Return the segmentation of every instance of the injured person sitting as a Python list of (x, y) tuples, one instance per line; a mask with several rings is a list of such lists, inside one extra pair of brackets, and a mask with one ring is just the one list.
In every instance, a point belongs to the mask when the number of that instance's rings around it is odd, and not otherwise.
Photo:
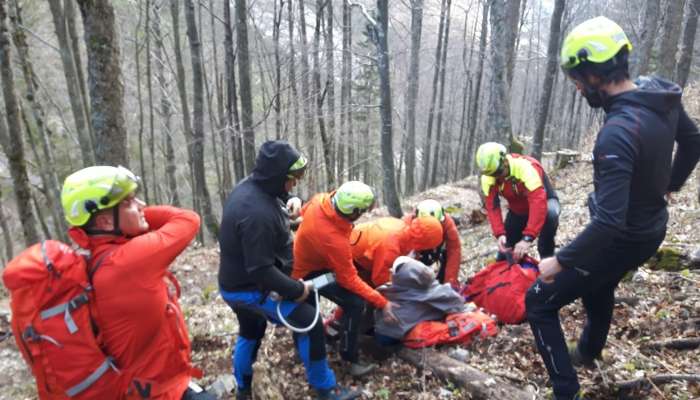
[(465, 305), (463, 297), (451, 288), (450, 284), (439, 284), (432, 268), (412, 258), (405, 256), (396, 258), (393, 264), (391, 282), (376, 288), (385, 298), (398, 306), (393, 310), (399, 322), (395, 324), (386, 323), (383, 318), (382, 310), (375, 310), (375, 337), (382, 344), (395, 344), (399, 341), (415, 326), (422, 321), (443, 320), (448, 314), (465, 312)]

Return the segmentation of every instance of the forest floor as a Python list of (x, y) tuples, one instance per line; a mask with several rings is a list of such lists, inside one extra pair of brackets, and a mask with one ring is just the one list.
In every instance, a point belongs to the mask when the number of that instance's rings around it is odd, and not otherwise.
[[(700, 272), (692, 269), (678, 272), (652, 270), (654, 263), (646, 263), (632, 279), (622, 282), (616, 296), (633, 300), (615, 305), (613, 322), (603, 360), (595, 370), (579, 370), (581, 384), (591, 399), (632, 398), (671, 399), (700, 399), (700, 385), (675, 382), (620, 394), (615, 387), (616, 382), (661, 374), (700, 374), (700, 350), (647, 350), (645, 344), (657, 340), (700, 336)], [(234, 315), (220, 297), (217, 289), (218, 249), (210, 247), (192, 247), (180, 256), (172, 268), (182, 284), (182, 302), (192, 338), (194, 361), (207, 373), (201, 382), (204, 387), (216, 382), (218, 386), (231, 388), (231, 345), (235, 339), (237, 324)], [(470, 365), (533, 393), (533, 398), (544, 399), (549, 397), (546, 371), (534, 347), (533, 337), (528, 326), (524, 324), (517, 326), (502, 326), (497, 337), (471, 344), (462, 351)], [(329, 357), (340, 382), (362, 390), (368, 399), (470, 399), (470, 394), (450, 383), (433, 376), (428, 369), (415, 367), (394, 356), (380, 362), (375, 372), (361, 379), (354, 379), (345, 373), (336, 351), (331, 351)], [(463, 241), (463, 260), (460, 277), (463, 281), (483, 267), (494, 254), (495, 244), (487, 223), (480, 217), (480, 200), (476, 189), (476, 179), (472, 178), (455, 183), (438, 187), (404, 201), (406, 211), (422, 198), (436, 198), (462, 220), (460, 228)], [(259, 357), (258, 369), (271, 371), (270, 375), (286, 399), (310, 399), (302, 366), (294, 359), (291, 336), (285, 329), (269, 326)], [(550, 174), (562, 202), (562, 214), (557, 240), (559, 244), (569, 242), (587, 223), (586, 195), (591, 186), (591, 162), (584, 160)], [(700, 210), (697, 205), (697, 178), (695, 174), (669, 207), (672, 216), (664, 246), (688, 254), (700, 244)], [(0, 399), (35, 399), (33, 379), (24, 364), (13, 339), (0, 342)], [(561, 310), (563, 329), (569, 340), (575, 340), (580, 332), (585, 315), (579, 301)], [(0, 334), (9, 330), (9, 308), (6, 293), (0, 300)], [(367, 219), (384, 215), (386, 211), (378, 208)], [(440, 349), (446, 352), (452, 351), (452, 347)]]

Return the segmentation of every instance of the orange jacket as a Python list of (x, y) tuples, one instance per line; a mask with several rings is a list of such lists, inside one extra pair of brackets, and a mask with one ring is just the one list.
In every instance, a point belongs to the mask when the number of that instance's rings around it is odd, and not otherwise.
[[(449, 214), (444, 214), (446, 218), (442, 222), (443, 234), (443, 243), (445, 243), (446, 259), (444, 282), (456, 285), (460, 284), (458, 278), (461, 260), (461, 242), (459, 232), (453, 218)], [(403, 219), (406, 224), (410, 224), (415, 217), (415, 214), (406, 214)]]
[(350, 240), (354, 262), (362, 268), (370, 272), (372, 284), (376, 287), (389, 282), (391, 275), (391, 267), (397, 257), (408, 254), (413, 250), (424, 250), (437, 247), (441, 243), (443, 234), (441, 224), (434, 217), (423, 217), (414, 219), (409, 226), (401, 219), (390, 217), (386, 217), (358, 225), (353, 229)]
[(311, 201), (304, 206), (301, 212), (303, 220), (295, 236), (294, 245), (294, 265), (291, 277), (297, 279), (306, 277), (310, 272), (328, 270), (335, 272), (337, 281), (340, 286), (360, 296), (377, 308), (383, 308), (388, 301), (360, 278), (353, 263), (349, 239), (353, 226), (351, 222), (341, 216), (336, 212), (331, 200), (332, 193), (325, 193), (314, 196)]
[(188, 330), (178, 302), (179, 288), (168, 267), (193, 239), (200, 226), (199, 216), (192, 211), (166, 206), (145, 207), (144, 212), (150, 231), (132, 238), (112, 236), (88, 236), (80, 228), (70, 228), (69, 235), (81, 247), (90, 250), (94, 260), (103, 259), (93, 278), (93, 285), (95, 292), (95, 318), (103, 339), (105, 353), (112, 356), (128, 382), (131, 394), (119, 398), (138, 398), (137, 385), (144, 389), (150, 388), (150, 399), (180, 400), (192, 375), (196, 373), (191, 364)]

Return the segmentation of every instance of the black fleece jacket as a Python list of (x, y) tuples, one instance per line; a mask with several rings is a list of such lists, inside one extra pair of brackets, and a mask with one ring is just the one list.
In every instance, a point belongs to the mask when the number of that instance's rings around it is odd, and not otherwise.
[[(665, 198), (665, 193), (679, 191), (700, 158), (700, 134), (695, 124), (688, 116), (681, 103), (682, 90), (677, 84), (658, 78), (641, 77), (635, 82), (639, 88), (608, 98), (604, 104), (606, 115), (605, 121), (597, 136), (593, 152), (594, 176), (594, 192), (589, 197), (591, 220), (584, 230), (568, 245), (559, 251), (556, 257), (562, 266), (591, 272), (601, 264), (596, 261), (615, 240), (640, 241), (653, 240), (665, 232), (668, 216)], [(678, 144), (676, 153), (673, 159), (674, 142)]]
[(284, 201), (288, 196), (284, 188), (287, 172), (300, 155), (287, 141), (268, 141), (261, 146), (253, 172), (235, 187), (229, 196), (224, 207), (219, 238), (220, 250), (220, 265), (218, 279), (220, 288), (226, 291), (255, 290), (274, 291), (287, 299), (298, 298), (303, 292), (303, 284), (289, 277), (293, 263), (293, 248), (289, 225), (289, 217)]

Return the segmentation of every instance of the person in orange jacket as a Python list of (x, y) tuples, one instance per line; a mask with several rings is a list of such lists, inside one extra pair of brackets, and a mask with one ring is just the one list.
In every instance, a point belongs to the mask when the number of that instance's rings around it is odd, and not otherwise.
[(391, 277), (391, 270), (394, 260), (398, 257), (404, 255), (416, 256), (418, 252), (433, 249), (441, 243), (443, 238), (443, 229), (441, 224), (436, 218), (426, 216), (414, 218), (409, 225), (400, 219), (391, 217), (381, 218), (373, 221), (357, 225), (353, 230), (350, 240), (354, 262), (370, 276), (369, 281), (373, 287), (377, 287), (389, 282)]
[[(560, 205), (557, 195), (540, 163), (534, 158), (514, 153), (508, 154), (505, 145), (493, 142), (486, 142), (479, 147), (476, 154), (476, 163), (481, 174), (480, 180), (489, 222), (497, 241), (499, 253), (497, 259), (505, 259), (505, 253), (512, 250), (515, 260), (518, 261), (528, 253), (534, 239), (538, 238), (537, 248), (541, 258), (553, 256), (555, 248), (555, 237), (559, 223)], [(509, 209), (504, 224), (499, 199), (500, 195), (507, 200)]]
[(403, 221), (410, 225), (413, 219), (417, 217), (431, 216), (436, 218), (441, 222), (443, 230), (443, 240), (437, 247), (420, 252), (418, 259), (426, 265), (431, 265), (436, 262), (440, 263), (437, 278), (440, 283), (448, 283), (455, 289), (459, 289), (459, 273), (461, 258), (461, 242), (459, 232), (453, 218), (445, 212), (441, 204), (434, 199), (430, 199), (419, 202), (414, 213), (405, 215)]
[(373, 365), (359, 364), (357, 343), (359, 335), (360, 322), (367, 302), (382, 311), (383, 317), (388, 323), (395, 323), (396, 319), (392, 310), (392, 304), (360, 278), (353, 263), (349, 239), (355, 221), (373, 206), (375, 199), (372, 189), (362, 182), (352, 181), (343, 184), (336, 191), (316, 195), (301, 210), (302, 222), (296, 234), (294, 242), (294, 262), (292, 278), (307, 280), (327, 272), (335, 272), (336, 282), (321, 288), (319, 293), (342, 308), (341, 327), (341, 357), (350, 364), (350, 373), (354, 376), (360, 376), (372, 371)]
[(124, 388), (115, 388), (101, 399), (139, 399), (143, 398), (167, 400), (193, 399), (210, 400), (216, 398), (190, 382), (192, 376), (201, 376), (201, 372), (191, 365), (191, 348), (186, 324), (178, 301), (179, 285), (168, 267), (193, 239), (200, 227), (200, 218), (195, 212), (168, 206), (147, 206), (135, 194), (141, 180), (124, 167), (95, 166), (82, 169), (68, 176), (64, 182), (61, 198), (66, 218), (71, 227), (68, 234), (79, 247), (90, 251), (91, 258), (99, 261), (99, 268), (94, 274), (92, 283), (94, 290), (95, 322), (103, 342), (103, 351), (114, 359), (114, 363), (124, 376)]

